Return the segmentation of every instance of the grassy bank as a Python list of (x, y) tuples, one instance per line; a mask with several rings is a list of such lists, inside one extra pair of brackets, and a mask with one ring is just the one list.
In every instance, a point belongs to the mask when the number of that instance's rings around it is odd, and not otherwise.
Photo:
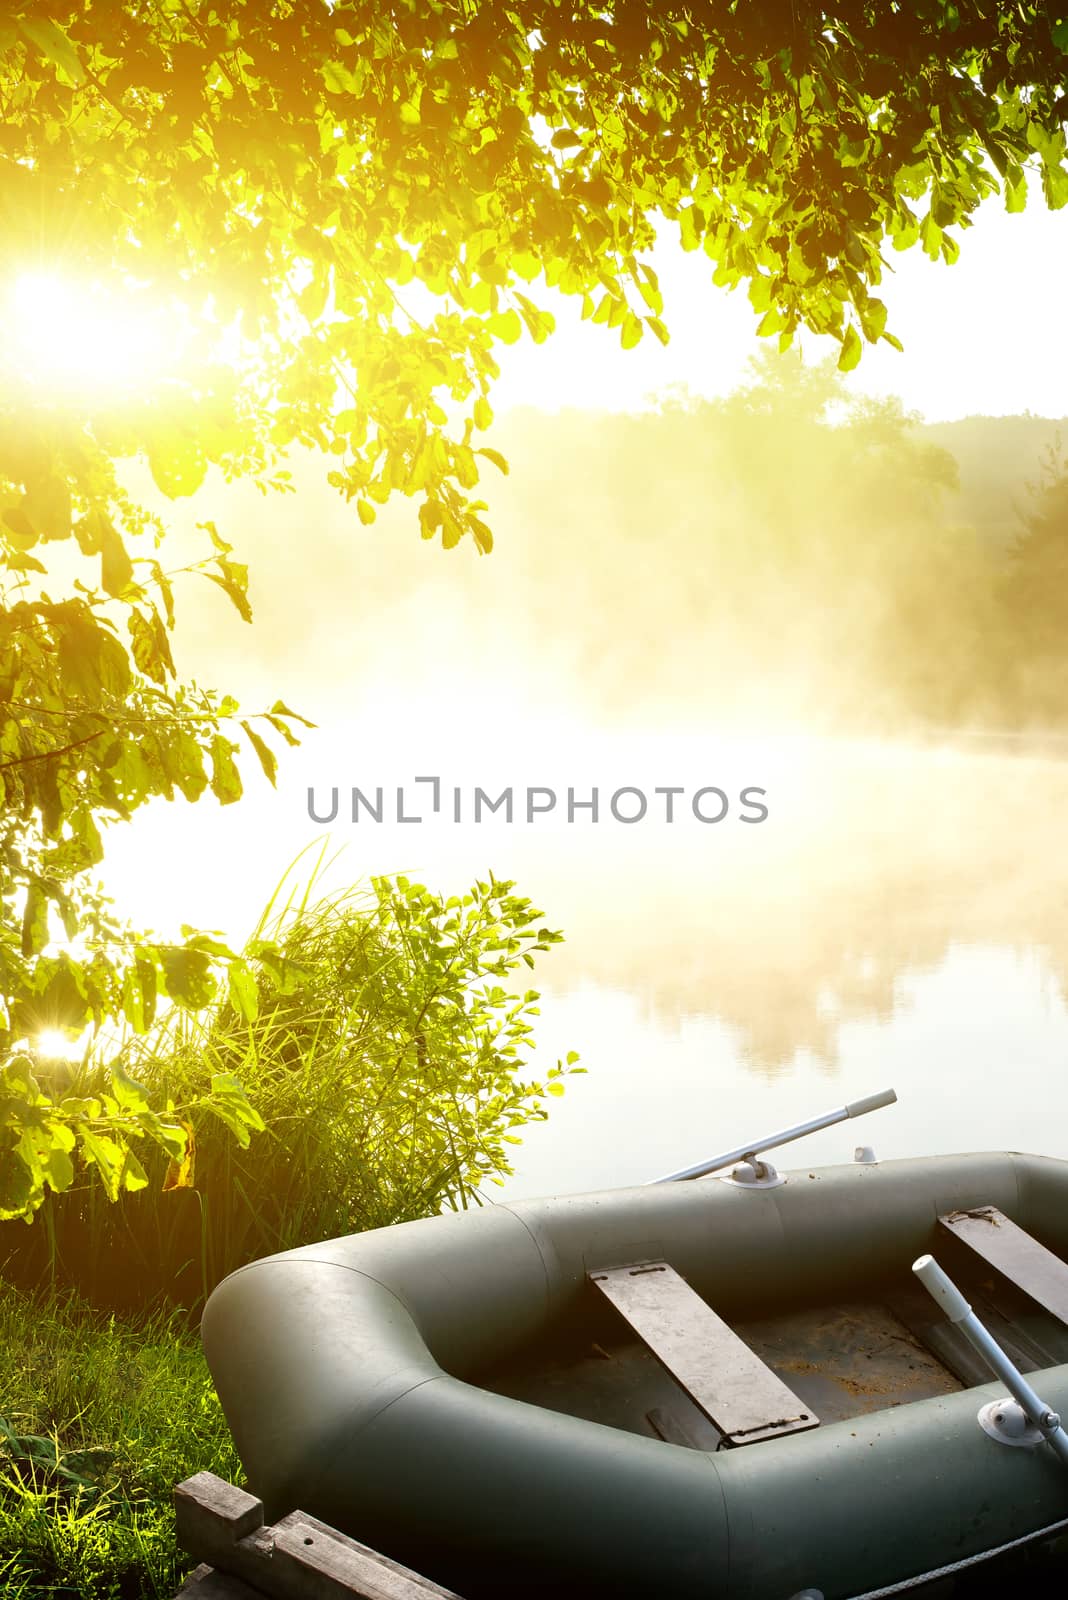
[(176, 1549), (171, 1496), (176, 1483), (202, 1469), (237, 1480), (241, 1470), (196, 1337), (199, 1308), (215, 1282), (252, 1259), (320, 1239), (478, 1203), (481, 1186), (507, 1175), (519, 1128), (546, 1115), (543, 1099), (559, 1095), (576, 1059), (573, 1053), (533, 1081), (523, 1077), (538, 992), (508, 993), (501, 981), (560, 939), (509, 882), (491, 878), (448, 900), (402, 877), (373, 879), (370, 887), (312, 900), (314, 877), (302, 894), (272, 903), (247, 951), (256, 980), (239, 1008), (229, 992), (194, 1012), (172, 1008), (146, 1034), (127, 1039), (115, 1064), (99, 1049), (78, 1065), (47, 1059), (34, 1063), (51, 1095), (42, 1105), (108, 1095), (116, 1063), (127, 1068), (124, 1082), (176, 1116), (210, 1083), (238, 1078), (266, 1125), (242, 1144), (223, 1105), (191, 1126), (183, 1162), (145, 1148), (142, 1185), (113, 1201), (79, 1155), (73, 1181), (48, 1198), (29, 1228), (19, 1219), (0, 1224), (0, 1593), (14, 1600), (171, 1600), (189, 1564)]
[(171, 1600), (191, 1562), (176, 1548), (171, 1498), (174, 1485), (198, 1470), (209, 1469), (232, 1481), (240, 1477), (240, 1467), (195, 1335), (174, 1318), (158, 1316), (150, 1321), (122, 1321), (92, 1312), (75, 1299), (29, 1297), (0, 1282), (0, 1590), (8, 1600)]

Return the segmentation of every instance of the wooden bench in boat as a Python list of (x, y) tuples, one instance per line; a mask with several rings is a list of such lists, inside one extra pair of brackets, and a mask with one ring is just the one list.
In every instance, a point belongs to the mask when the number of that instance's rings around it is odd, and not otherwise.
[(590, 1272), (588, 1277), (723, 1436), (724, 1445), (744, 1446), (819, 1426), (819, 1419), (666, 1261), (652, 1261)]
[(989, 1206), (965, 1211), (956, 1211), (939, 1217), (940, 1224), (1007, 1279), (1064, 1323), (1068, 1325), (1068, 1265), (995, 1207)]
[(202, 1563), (189, 1577), (175, 1600), (436, 1600), (460, 1600), (456, 1595), (299, 1510), (265, 1527), (261, 1500), (208, 1472), (202, 1472), (175, 1487), (174, 1496), (179, 1543)]

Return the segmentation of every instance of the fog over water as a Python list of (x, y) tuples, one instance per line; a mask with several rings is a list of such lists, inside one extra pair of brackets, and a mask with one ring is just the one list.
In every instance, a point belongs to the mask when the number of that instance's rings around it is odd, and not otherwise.
[[(592, 419), (505, 419), (512, 474), (492, 495), (498, 547), (488, 559), (419, 542), (412, 501), (390, 506), (365, 530), (304, 462), (295, 496), (265, 502), (246, 487), (213, 487), (210, 514), (251, 567), (255, 626), (244, 627), (217, 596), (186, 587), (175, 652), (180, 672), (239, 695), (245, 713), (281, 697), (319, 725), (283, 757), (275, 792), (245, 763), (247, 797), (236, 807), (158, 803), (109, 836), (106, 880), (125, 914), (163, 931), (183, 921), (244, 937), (286, 866), (305, 844), (330, 836), (335, 883), (397, 869), (451, 894), (488, 871), (513, 880), (566, 936), (532, 977), (544, 996), (535, 1065), (575, 1048), (587, 1069), (517, 1150), (512, 1195), (639, 1181), (893, 1083), (900, 1105), (798, 1145), (788, 1162), (848, 1159), (859, 1141), (888, 1156), (972, 1148), (1026, 1148), (1068, 1156), (1068, 861), (1068, 761), (1045, 704), (1033, 727), (993, 738), (1010, 651), (987, 673), (999, 638), (977, 618), (1013, 530), (969, 515), (968, 480), (946, 480), (936, 441), (898, 431), (879, 450), (902, 451), (889, 478), (850, 479), (851, 502), (829, 466), (817, 499), (803, 435), (780, 433), (782, 472), (693, 441), (700, 421), (677, 416), (674, 459), (662, 419), (621, 419), (606, 433)], [(895, 591), (902, 551), (914, 566), (968, 562), (969, 583)], [(886, 554), (884, 567), (860, 569), (854, 517), (862, 489)], [(727, 815), (713, 824), (693, 815), (693, 794), (714, 787), (726, 796)], [(1032, 451), (1002, 493), (1007, 517), (1044, 441), (1033, 418)], [(383, 821), (349, 819), (351, 787), (382, 796)], [(516, 812), (472, 818), (476, 787), (494, 798), (511, 786)], [(526, 821), (526, 790), (553, 791), (555, 808)], [(739, 795), (761, 788), (767, 819), (745, 822)], [(633, 459), (639, 438), (664, 461), (657, 482)], [(339, 815), (328, 829), (309, 819), (308, 788), (323, 816), (337, 787)], [(790, 583), (741, 581), (795, 560)], [(416, 777), (440, 778), (439, 812)], [(201, 505), (181, 506), (190, 546)], [(661, 788), (678, 788), (670, 824)], [(879, 510), (880, 481), (899, 498)]]

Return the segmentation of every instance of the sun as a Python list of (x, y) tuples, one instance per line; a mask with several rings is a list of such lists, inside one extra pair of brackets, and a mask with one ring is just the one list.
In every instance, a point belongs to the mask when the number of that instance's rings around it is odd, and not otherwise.
[(5, 309), (7, 327), (4, 360), (27, 386), (58, 397), (107, 396), (134, 396), (151, 386), (172, 355), (165, 319), (137, 290), (120, 289), (58, 271), (36, 270), (23, 272), (8, 283)]
[(59, 1028), (43, 1028), (34, 1036), (33, 1043), (35, 1051), (40, 1057), (70, 1061), (78, 1060), (84, 1052), (83, 1037), (72, 1038)]

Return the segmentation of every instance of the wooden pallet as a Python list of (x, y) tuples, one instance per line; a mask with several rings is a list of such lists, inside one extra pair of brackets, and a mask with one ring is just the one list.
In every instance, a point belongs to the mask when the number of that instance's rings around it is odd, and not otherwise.
[(432, 1600), (460, 1600), (456, 1595), (299, 1510), (265, 1527), (262, 1502), (243, 1490), (205, 1471), (178, 1485), (174, 1492), (178, 1538), (183, 1547), (201, 1562), (179, 1592), (178, 1600)]

